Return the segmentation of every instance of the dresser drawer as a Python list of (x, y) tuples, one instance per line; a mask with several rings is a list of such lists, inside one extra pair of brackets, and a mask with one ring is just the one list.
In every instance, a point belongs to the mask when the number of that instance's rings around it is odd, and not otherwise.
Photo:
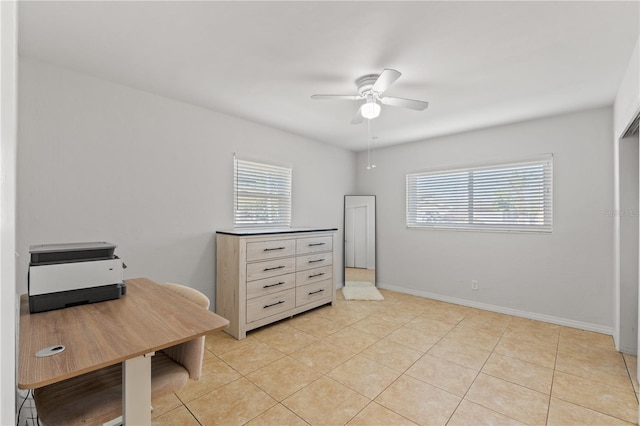
[(302, 286), (313, 283), (325, 280), (332, 278), (333, 266), (327, 266), (325, 267), (312, 269), (296, 273), (296, 286)]
[(332, 236), (322, 236), (316, 237), (302, 238), (298, 239), (296, 245), (296, 254), (308, 254), (327, 251), (332, 251), (332, 244), (333, 240)]
[(248, 323), (262, 319), (291, 309), (295, 307), (295, 289), (288, 290), (260, 297), (247, 301), (246, 318), (246, 322)]
[(252, 281), (295, 272), (295, 260), (294, 256), (289, 258), (277, 259), (273, 260), (251, 263), (246, 265), (247, 281)]
[(333, 255), (330, 251), (327, 253), (314, 254), (310, 255), (298, 256), (296, 259), (296, 271), (301, 271), (309, 269), (322, 267), (332, 265)]
[(333, 285), (333, 279), (326, 279), (326, 280), (296, 288), (296, 306), (300, 306), (317, 301), (325, 300), (329, 301), (333, 298), (331, 293)]
[(251, 299), (285, 290), (295, 288), (295, 273), (289, 273), (291, 274), (281, 275), (264, 279), (253, 281), (247, 283), (246, 295), (247, 299)]
[(271, 241), (249, 242), (247, 244), (247, 252), (246, 256), (248, 261), (262, 260), (295, 255), (296, 245), (296, 239), (289, 239), (287, 240), (277, 240)]

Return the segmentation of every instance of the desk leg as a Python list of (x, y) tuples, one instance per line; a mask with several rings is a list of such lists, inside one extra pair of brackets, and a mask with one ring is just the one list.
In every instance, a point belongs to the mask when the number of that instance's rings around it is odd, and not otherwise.
[(154, 352), (125, 361), (123, 365), (123, 425), (151, 425), (151, 358), (154, 354)]

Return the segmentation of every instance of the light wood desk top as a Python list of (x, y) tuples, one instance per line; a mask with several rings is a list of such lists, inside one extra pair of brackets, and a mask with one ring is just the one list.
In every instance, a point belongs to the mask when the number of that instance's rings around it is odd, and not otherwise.
[[(29, 314), (28, 299), (26, 295), (21, 297), (18, 384), (19, 389), (34, 389), (92, 371), (187, 341), (200, 336), (223, 329), (229, 324), (227, 320), (205, 309), (146, 278), (127, 280), (127, 293), (119, 299), (33, 314)], [(35, 357), (35, 353), (41, 349), (52, 345), (63, 345), (67, 348), (62, 353), (42, 358)]]

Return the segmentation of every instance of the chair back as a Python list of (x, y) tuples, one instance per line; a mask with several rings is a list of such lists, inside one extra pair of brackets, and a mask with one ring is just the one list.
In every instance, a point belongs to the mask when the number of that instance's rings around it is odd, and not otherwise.
[[(205, 342), (205, 337), (204, 336), (192, 340), (163, 350), (164, 353), (175, 361), (184, 366), (189, 373), (189, 378), (193, 380), (199, 380), (202, 372), (202, 365), (204, 356)], [(210, 307), (210, 301), (204, 294), (197, 290), (186, 286), (174, 283), (167, 283), (162, 286), (193, 302), (206, 309)]]

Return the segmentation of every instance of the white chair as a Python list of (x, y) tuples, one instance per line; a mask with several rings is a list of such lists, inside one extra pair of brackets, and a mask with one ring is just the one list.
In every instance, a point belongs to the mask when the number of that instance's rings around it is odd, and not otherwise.
[[(34, 390), (34, 399), (40, 424), (49, 426), (62, 425), (96, 425), (112, 421), (122, 416), (122, 364), (118, 364)], [(159, 351), (152, 358), (152, 398), (156, 398), (178, 390), (187, 383), (189, 379), (199, 380), (202, 369), (205, 336)], [(209, 307), (209, 299), (199, 291), (179, 284), (167, 283), (165, 287), (205, 308)]]

